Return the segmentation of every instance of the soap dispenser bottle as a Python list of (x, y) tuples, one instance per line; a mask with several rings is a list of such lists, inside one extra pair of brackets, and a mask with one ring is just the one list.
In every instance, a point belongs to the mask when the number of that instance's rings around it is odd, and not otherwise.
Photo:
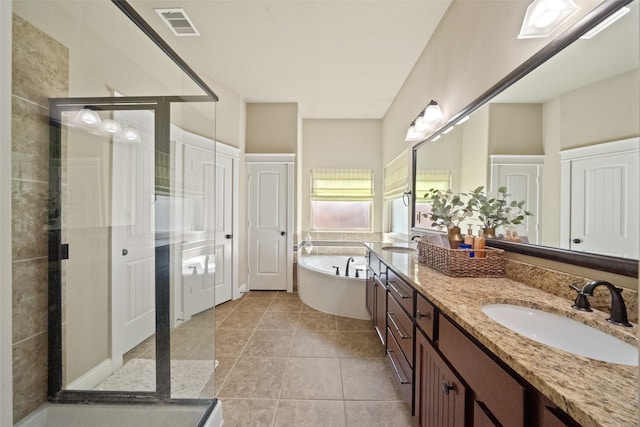
[(486, 256), (485, 249), (485, 238), (482, 230), (481, 228), (478, 232), (478, 236), (474, 239), (474, 244), (473, 246), (476, 258), (485, 258)]
[(467, 231), (467, 234), (464, 238), (464, 244), (472, 245), (470, 246), (473, 247), (474, 239), (472, 226), (470, 224)]

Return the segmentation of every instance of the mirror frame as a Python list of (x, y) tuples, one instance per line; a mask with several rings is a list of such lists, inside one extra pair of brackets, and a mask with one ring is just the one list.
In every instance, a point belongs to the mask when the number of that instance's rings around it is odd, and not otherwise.
[[(635, 0), (614, 0), (604, 1), (590, 11), (577, 23), (560, 35), (483, 93), (444, 124), (439, 127), (424, 140), (414, 145), (412, 155), (412, 194), (416, 195), (416, 181), (415, 176), (417, 153), (417, 149), (431, 141), (445, 130), (482, 106), (578, 39), (581, 36), (619, 9)], [(494, 247), (507, 251), (521, 254), (599, 270), (631, 277), (638, 277), (639, 260), (614, 257), (551, 247), (512, 242), (496, 239), (488, 239), (487, 243)], [(411, 208), (411, 232), (423, 233), (427, 230), (415, 227), (415, 196)]]

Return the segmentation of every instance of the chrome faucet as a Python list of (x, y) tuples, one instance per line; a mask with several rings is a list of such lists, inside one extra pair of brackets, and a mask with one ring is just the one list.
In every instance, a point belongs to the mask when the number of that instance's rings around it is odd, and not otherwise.
[(572, 308), (583, 311), (592, 311), (587, 296), (592, 296), (595, 289), (600, 286), (605, 286), (609, 291), (611, 295), (611, 311), (610, 318), (605, 320), (617, 325), (630, 327), (632, 326), (628, 321), (626, 306), (622, 296), (622, 288), (616, 287), (608, 282), (596, 280), (587, 283), (580, 289), (573, 285), (569, 285), (572, 289), (576, 290), (578, 294)]
[(353, 257), (349, 257), (346, 264), (345, 276), (349, 277), (349, 268), (350, 262), (355, 261)]

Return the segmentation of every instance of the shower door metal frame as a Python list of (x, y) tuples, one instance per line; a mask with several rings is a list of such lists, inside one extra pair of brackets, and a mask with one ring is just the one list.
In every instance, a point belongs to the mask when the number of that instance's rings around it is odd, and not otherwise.
[[(70, 403), (137, 403), (209, 405), (205, 415), (211, 413), (217, 399), (171, 399), (170, 334), (170, 279), (171, 275), (170, 246), (166, 239), (166, 234), (161, 234), (157, 228), (159, 215), (171, 216), (169, 208), (155, 204), (154, 210), (156, 219), (155, 242), (156, 380), (156, 392), (127, 391), (63, 390), (62, 347), (62, 262), (68, 258), (69, 248), (63, 243), (61, 222), (62, 206), (61, 196), (62, 192), (62, 112), (87, 108), (99, 111), (138, 110), (154, 111), (154, 153), (170, 156), (170, 103), (195, 102), (216, 102), (209, 96), (197, 96), (98, 97), (94, 98), (49, 98), (50, 149), (49, 160), (49, 222), (48, 319), (48, 400), (53, 402)], [(160, 165), (155, 161), (155, 177), (160, 176)], [(154, 187), (156, 196), (160, 193), (156, 180)]]

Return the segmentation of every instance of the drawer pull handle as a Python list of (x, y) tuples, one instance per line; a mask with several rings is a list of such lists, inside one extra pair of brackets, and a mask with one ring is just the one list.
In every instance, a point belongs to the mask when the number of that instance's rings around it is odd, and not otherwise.
[(442, 390), (444, 395), (449, 395), (449, 392), (456, 389), (455, 388), (452, 384), (450, 384), (445, 380), (446, 381), (442, 381)]
[(430, 313), (424, 314), (417, 310), (416, 313), (416, 319), (418, 319), (418, 320), (422, 318), (430, 319), (431, 317)]
[(404, 334), (404, 333), (394, 319), (393, 316), (395, 316), (395, 313), (389, 312), (388, 315), (389, 315), (389, 319), (398, 333), (401, 339), (407, 339), (412, 338), (409, 336)]
[(396, 288), (393, 281), (387, 281), (388, 284), (391, 289), (402, 299), (404, 299), (409, 298), (409, 297)]
[(395, 362), (392, 354), (390, 354), (394, 352), (391, 350), (387, 350), (387, 353), (390, 361), (400, 384), (410, 384), (410, 382), (409, 381), (404, 379), (400, 373), (400, 372)]

